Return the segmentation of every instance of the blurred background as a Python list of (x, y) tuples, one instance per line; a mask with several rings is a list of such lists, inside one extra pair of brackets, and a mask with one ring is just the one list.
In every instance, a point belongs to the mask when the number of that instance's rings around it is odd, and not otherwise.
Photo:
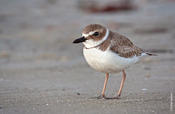
[[(145, 113), (156, 113), (160, 114), (169, 113), (173, 113), (175, 107), (173, 98), (175, 93), (174, 91), (175, 85), (175, 0), (0, 0), (0, 114), (46, 114), (63, 113), (67, 114), (72, 113), (80, 114), (85, 113), (112, 113), (132, 113), (136, 114)], [(138, 46), (159, 55), (155, 57), (145, 58), (142, 62), (128, 69), (127, 70), (127, 78), (121, 99), (117, 100), (99, 100), (90, 98), (100, 94), (103, 84), (105, 74), (96, 72), (88, 66), (83, 57), (82, 50), (83, 44), (76, 45), (72, 44), (73, 40), (81, 36), (82, 29), (87, 25), (94, 23), (101, 24), (116, 32), (118, 32), (126, 36)], [(121, 74), (111, 74), (107, 90), (107, 96), (114, 96), (119, 87), (121, 79)]]

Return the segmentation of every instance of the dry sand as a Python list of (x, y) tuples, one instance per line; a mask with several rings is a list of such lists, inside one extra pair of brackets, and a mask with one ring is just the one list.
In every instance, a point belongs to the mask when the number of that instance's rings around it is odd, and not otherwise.
[[(103, 114), (107, 113), (114, 114), (162, 114), (175, 113), (175, 103), (173, 98), (175, 94), (175, 6), (175, 2), (169, 1), (165, 2), (161, 1), (151, 2), (137, 2), (140, 6), (137, 10), (126, 12), (93, 14), (82, 11), (78, 9), (77, 0), (12, 0), (1, 0), (0, 3), (0, 114)], [(154, 57), (146, 58), (140, 63), (133, 66), (127, 70), (127, 77), (123, 92), (121, 99), (115, 100), (94, 99), (94, 97), (99, 95), (103, 86), (104, 77), (104, 73), (99, 73), (90, 68), (85, 61), (82, 54), (82, 45), (73, 45), (72, 42), (75, 38), (80, 37), (81, 30), (86, 25), (91, 23), (99, 23), (107, 26), (111, 29), (127, 36), (139, 47), (157, 52), (158, 56)], [(114, 96), (119, 88), (121, 78), (121, 74), (111, 74), (107, 90), (107, 96)]]

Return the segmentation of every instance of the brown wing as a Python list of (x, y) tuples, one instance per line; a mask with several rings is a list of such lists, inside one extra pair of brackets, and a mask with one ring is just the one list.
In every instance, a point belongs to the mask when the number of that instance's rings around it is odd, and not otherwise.
[(111, 37), (112, 39), (111, 40), (112, 42), (111, 47), (110, 49), (114, 52), (118, 54), (119, 54), (119, 56), (127, 58), (129, 58), (133, 56), (140, 56), (143, 52), (143, 50), (142, 49), (137, 47), (126, 37), (117, 33), (113, 33), (111, 32), (112, 37)]

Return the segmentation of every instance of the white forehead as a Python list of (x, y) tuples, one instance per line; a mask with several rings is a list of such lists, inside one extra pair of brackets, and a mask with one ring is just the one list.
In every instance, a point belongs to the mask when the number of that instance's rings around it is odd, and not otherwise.
[(84, 33), (82, 33), (82, 36), (87, 37), (95, 33), (95, 31), (92, 31), (86, 34)]

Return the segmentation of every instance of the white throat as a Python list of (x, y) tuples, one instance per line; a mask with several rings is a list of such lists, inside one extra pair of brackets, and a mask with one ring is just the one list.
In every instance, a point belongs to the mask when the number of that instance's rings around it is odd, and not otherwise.
[[(92, 48), (101, 44), (102, 43), (108, 38), (109, 34), (109, 31), (106, 27), (106, 33), (104, 37), (100, 40), (99, 41), (95, 41), (91, 39), (87, 40), (84, 42), (82, 43), (84, 44), (86, 48)], [(87, 37), (93, 33), (91, 32), (88, 34), (82, 34), (82, 36)]]

